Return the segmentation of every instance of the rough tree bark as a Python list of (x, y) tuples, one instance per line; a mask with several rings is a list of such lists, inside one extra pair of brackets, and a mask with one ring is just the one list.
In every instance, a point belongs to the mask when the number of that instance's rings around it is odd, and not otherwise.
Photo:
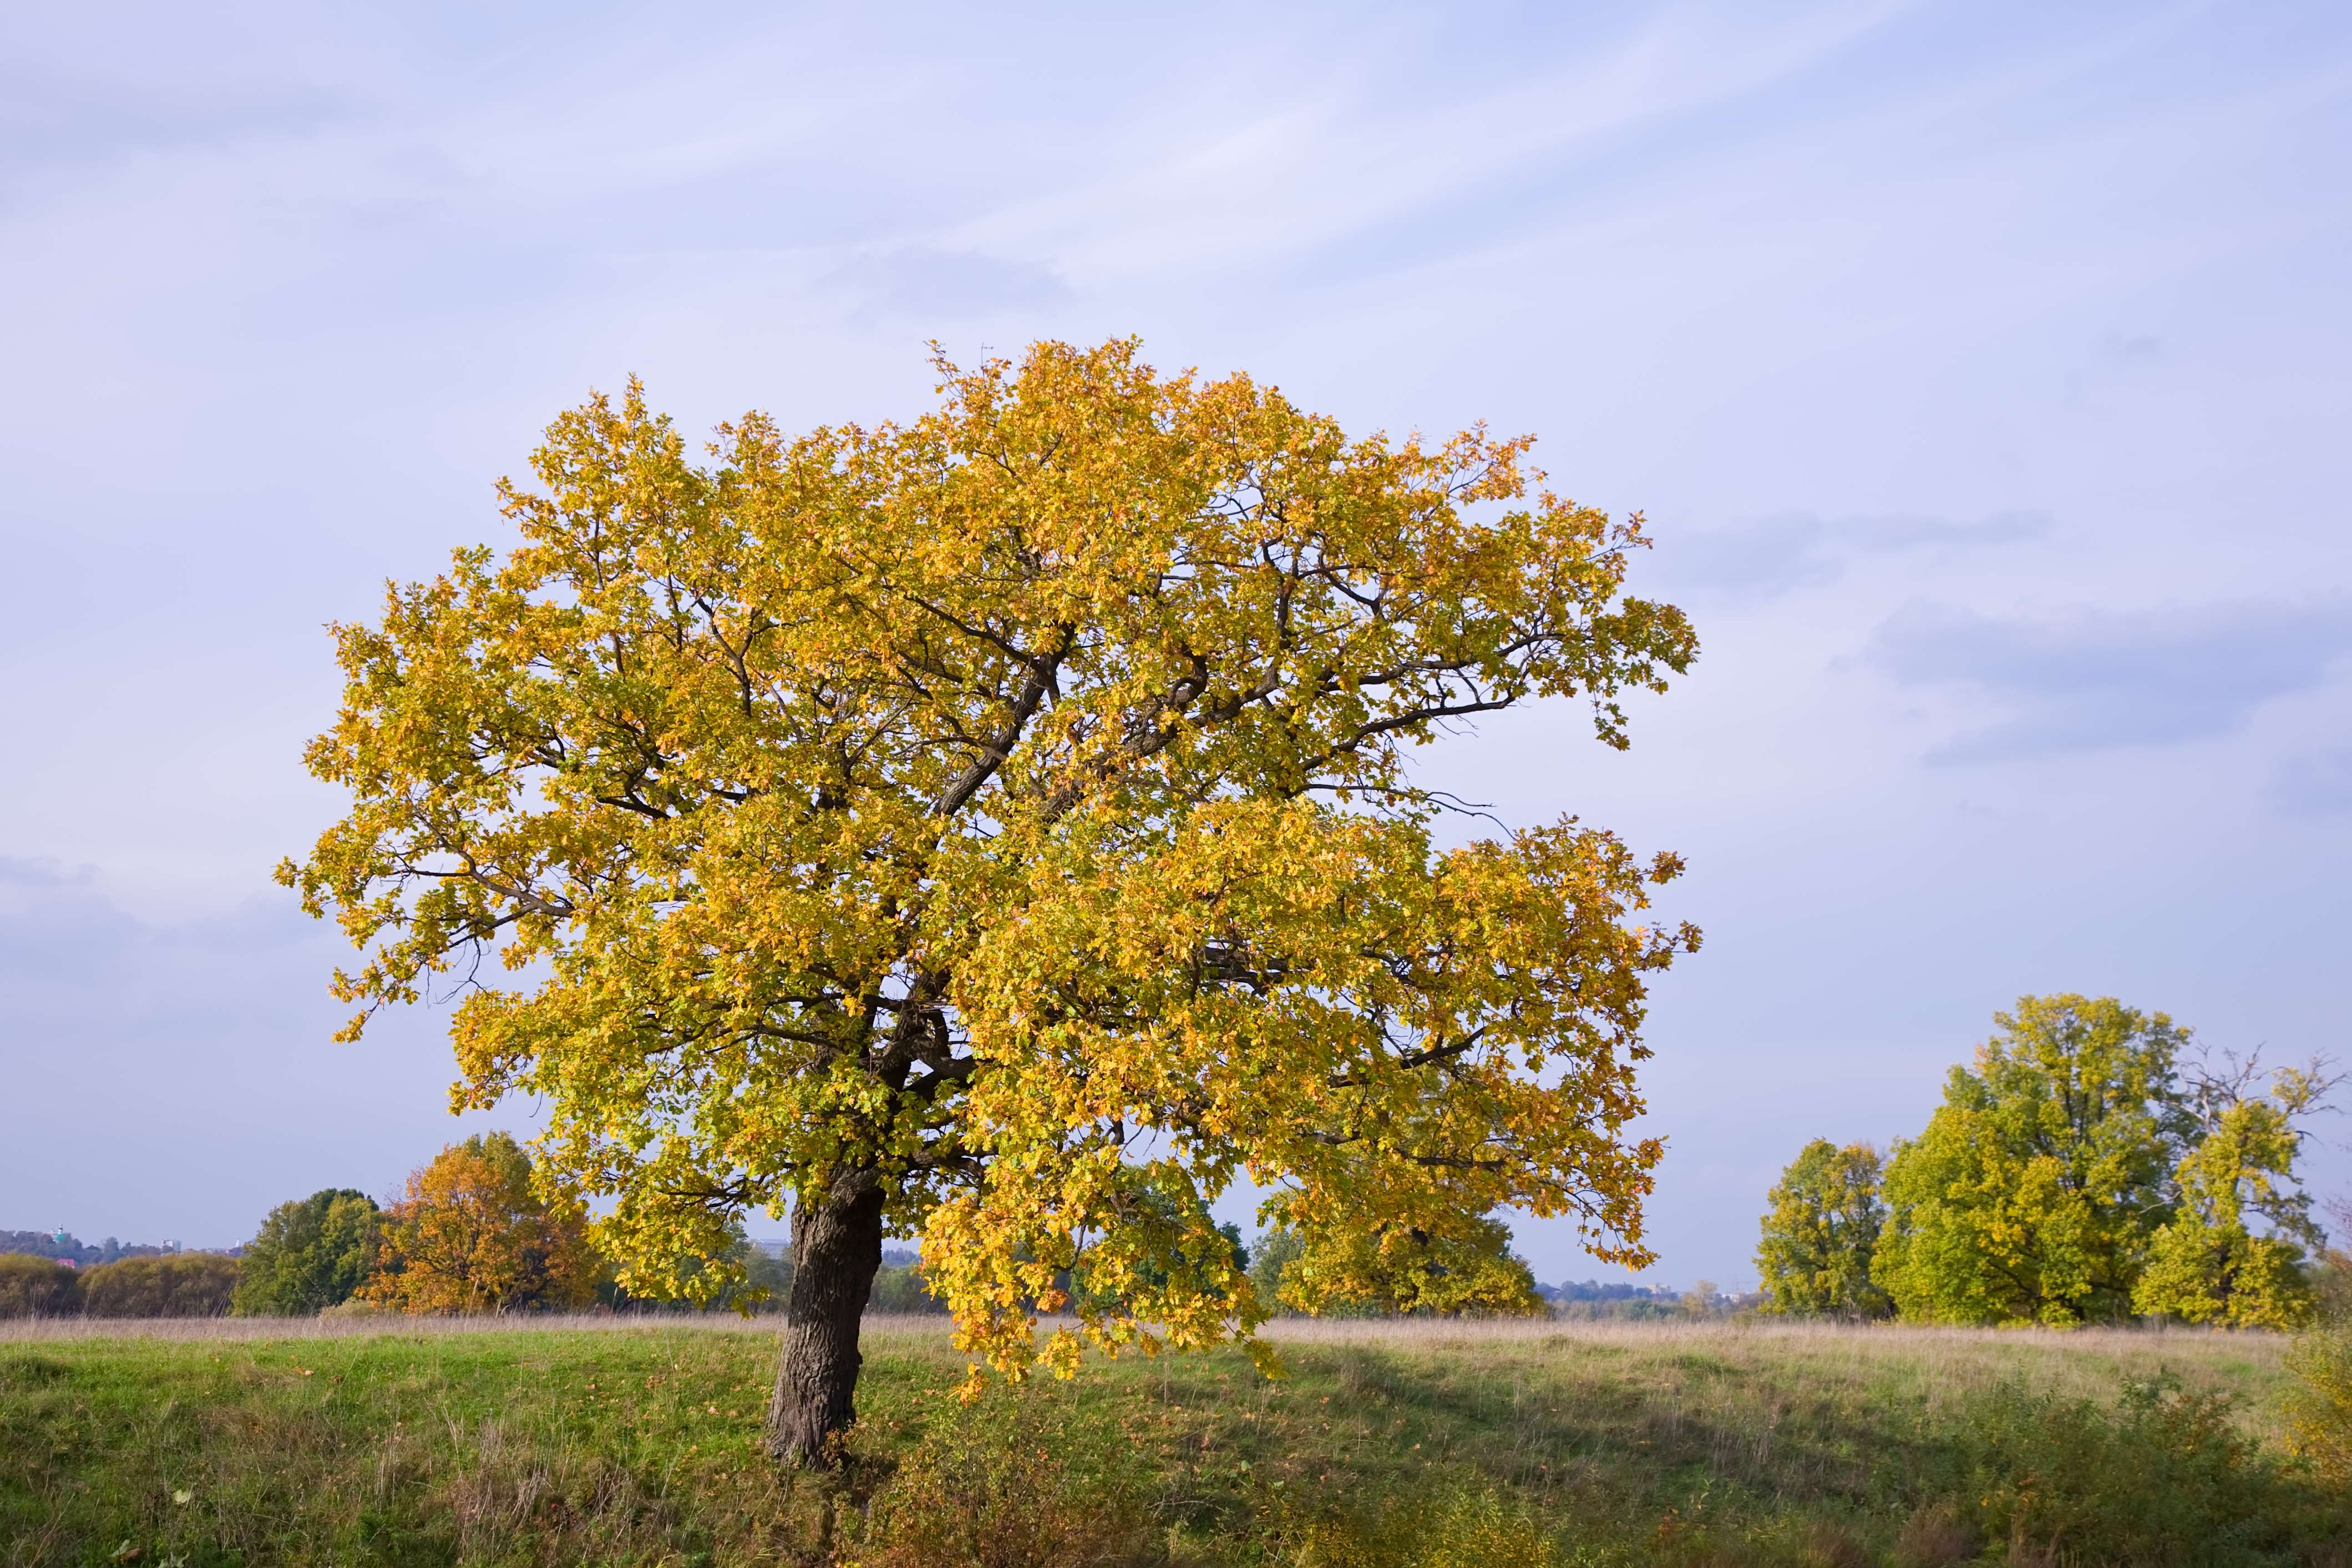
[(829, 1469), (841, 1460), (838, 1440), (854, 1418), (854, 1392), (862, 1358), (858, 1348), (860, 1322), (882, 1255), (884, 1197), (879, 1179), (869, 1170), (841, 1172), (830, 1184), (822, 1199), (796, 1203), (791, 1222), (793, 1265), (778, 1375), (769, 1414), (767, 1441), (770, 1454), (782, 1464)]

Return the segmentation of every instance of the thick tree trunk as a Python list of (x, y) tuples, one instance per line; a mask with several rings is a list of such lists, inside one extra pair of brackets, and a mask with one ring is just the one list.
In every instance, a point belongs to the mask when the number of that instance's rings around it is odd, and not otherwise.
[(793, 1275), (778, 1376), (769, 1415), (767, 1442), (772, 1456), (783, 1464), (829, 1469), (840, 1461), (838, 1438), (854, 1418), (854, 1392), (862, 1358), (858, 1349), (860, 1323), (881, 1259), (883, 1196), (879, 1181), (871, 1171), (839, 1172), (823, 1196), (795, 1204), (792, 1218)]

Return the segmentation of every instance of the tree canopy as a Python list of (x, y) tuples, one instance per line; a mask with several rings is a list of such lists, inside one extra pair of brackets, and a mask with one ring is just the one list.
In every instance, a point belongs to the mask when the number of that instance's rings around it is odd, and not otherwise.
[(1807, 1145), (1771, 1189), (1756, 1258), (1768, 1311), (1781, 1313), (1874, 1318), (1892, 1310), (1886, 1293), (1872, 1281), (1870, 1270), (1885, 1217), (1880, 1188), (1883, 1161), (1877, 1151), (1865, 1143), (1839, 1146), (1818, 1137)]
[(2237, 1327), (2287, 1328), (2309, 1322), (2321, 1307), (2312, 1253), (2332, 1258), (2294, 1169), (2308, 1121), (2343, 1080), (2323, 1055), (2300, 1067), (2264, 1069), (2259, 1050), (2245, 1057), (2193, 1047), (2191, 1031), (2106, 998), (2022, 997), (1970, 1066), (1954, 1068), (1941, 1104), (1918, 1139), (1898, 1142), (1885, 1169), (1874, 1148), (1812, 1140), (1773, 1187), (1756, 1256), (1771, 1312), (1872, 1315), (1891, 1309), (1916, 1322), (2067, 1323), (2143, 1315)]
[(1638, 1264), (1655, 1140), (1631, 1138), (1645, 977), (1697, 943), (1696, 931), (1639, 923), (1651, 890), (1680, 869), (1571, 819), (1457, 843), (1442, 833), (1450, 800), (1410, 774), (1412, 748), (1481, 716), (1539, 696), (1583, 699), (1603, 744), (1626, 744), (1622, 693), (1661, 689), (1696, 651), (1681, 612), (1621, 591), (1641, 529), (1545, 491), (1523, 438), (1357, 439), (1247, 378), (1160, 377), (1117, 341), (940, 372), (940, 405), (912, 423), (786, 433), (759, 413), (722, 427), (709, 467), (633, 385), (560, 417), (531, 461), (538, 485), (502, 486), (517, 545), (461, 550), (443, 577), (391, 591), (380, 622), (336, 627), (344, 704), (309, 761), (352, 805), (285, 879), (367, 954), (338, 990), (367, 1009), (415, 998), (437, 972), (467, 984), (454, 1028), (467, 1105), (520, 1091), (545, 1097), (547, 1178), (611, 1200), (596, 1228), (635, 1287), (692, 1283), (680, 1260), (717, 1256), (744, 1208), (793, 1209), (795, 1325), (830, 1316), (839, 1363), (886, 1231), (922, 1235), (927, 1281), (958, 1312), (961, 1343), (1015, 1373), (1033, 1361), (1033, 1312), (1071, 1301), (1082, 1319), (1042, 1352), (1066, 1369), (1084, 1339), (1199, 1344), (1253, 1325), (1259, 1311), (1207, 1206), (1243, 1175), (1265, 1186), (1326, 1289), (1360, 1295), (1394, 1236), (1466, 1243), (1497, 1206), (1572, 1218), (1599, 1256)]
[(2294, 1164), (2304, 1134), (2295, 1124), (2318, 1107), (2336, 1082), (2316, 1061), (2310, 1067), (2279, 1069), (2259, 1088), (2262, 1073), (2258, 1053), (2221, 1072), (2200, 1071), (2189, 1100), (2199, 1131), (2175, 1167), (2176, 1207), (2153, 1237), (2147, 1269), (2133, 1291), (2136, 1312), (2236, 1327), (2293, 1328), (2312, 1317), (2316, 1296), (2304, 1265), (2325, 1243), (2325, 1235), (2310, 1214), (2310, 1197), (2294, 1180)]
[(2013, 1012), (1994, 1015), (1999, 1032), (1978, 1051), (1975, 1067), (1954, 1067), (1941, 1104), (1917, 1139), (1897, 1144), (1884, 1183), (1893, 1216), (1879, 1245), (1874, 1273), (1906, 1318), (1959, 1322), (2024, 1321), (2061, 1323), (2126, 1316), (2150, 1233), (2170, 1212), (2168, 1179), (2187, 1125), (2177, 1097), (2176, 1058), (2188, 1035), (2167, 1017), (2072, 994), (2021, 998)]
[(372, 1198), (353, 1189), (324, 1189), (303, 1199), (289, 1201), (272, 1209), (244, 1250), (232, 1308), (240, 1315), (312, 1315), (349, 1299), (365, 1281), (375, 1266), (379, 1238), (378, 1207)]
[(412, 1312), (446, 1313), (574, 1308), (592, 1301), (603, 1262), (586, 1239), (584, 1209), (574, 1200), (548, 1201), (533, 1186), (530, 1158), (509, 1134), (493, 1132), (447, 1147), (409, 1177), (403, 1199), (383, 1212), (378, 1266), (356, 1294), (362, 1300)]

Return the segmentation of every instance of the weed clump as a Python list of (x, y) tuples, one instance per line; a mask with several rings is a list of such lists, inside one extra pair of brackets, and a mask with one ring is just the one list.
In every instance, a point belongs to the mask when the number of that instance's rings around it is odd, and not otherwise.
[(887, 1483), (872, 1496), (860, 1528), (840, 1556), (845, 1568), (1025, 1568), (1031, 1564), (1066, 1564), (1070, 1568), (1123, 1568), (1162, 1559), (1142, 1476), (1093, 1430), (1053, 1423), (1049, 1407), (1033, 1390), (1001, 1390), (969, 1406), (950, 1406), (897, 1466)]
[(1976, 1528), (1963, 1518), (1961, 1511), (1948, 1501), (1919, 1506), (1906, 1520), (1895, 1543), (1895, 1561), (1899, 1568), (1954, 1568), (1978, 1556), (1981, 1541)]
[(1276, 1503), (1267, 1511), (1265, 1563), (1287, 1568), (1484, 1568), (1501, 1563), (1549, 1568), (1561, 1561), (1556, 1543), (1525, 1506), (1491, 1490), (1458, 1490), (1424, 1499), (1393, 1499), (1371, 1511), (1330, 1511), (1303, 1517)]

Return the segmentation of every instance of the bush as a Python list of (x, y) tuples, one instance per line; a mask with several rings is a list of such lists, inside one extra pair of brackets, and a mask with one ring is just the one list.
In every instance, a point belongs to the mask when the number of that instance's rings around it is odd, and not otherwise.
[(117, 1318), (223, 1316), (228, 1312), (240, 1271), (237, 1260), (220, 1254), (195, 1253), (128, 1259), (86, 1270), (81, 1283), (84, 1310), (91, 1317)]
[(1959, 1521), (1992, 1541), (2011, 1542), (2012, 1560), (2039, 1552), (2058, 1559), (2142, 1564), (2270, 1563), (2330, 1528), (2331, 1500), (2305, 1491), (2236, 1428), (2225, 1396), (2183, 1392), (2174, 1377), (2127, 1385), (2116, 1407), (2008, 1385), (1995, 1390), (1972, 1413), (1970, 1448), (1960, 1488)]
[(77, 1270), (43, 1257), (19, 1253), (0, 1253), (0, 1318), (47, 1317), (74, 1314), (80, 1310), (81, 1281)]
[(2334, 1483), (2352, 1485), (2352, 1319), (2340, 1319), (2299, 1336), (2286, 1361), (2297, 1381), (2287, 1396), (2286, 1412), (2290, 1443), (2297, 1453), (2308, 1458), (2322, 1476)]

